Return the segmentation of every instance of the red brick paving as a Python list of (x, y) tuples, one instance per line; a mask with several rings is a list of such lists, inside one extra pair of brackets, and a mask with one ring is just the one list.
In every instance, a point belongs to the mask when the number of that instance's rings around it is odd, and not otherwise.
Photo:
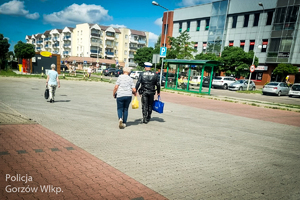
[[(109, 165), (49, 130), (40, 125), (35, 124), (31, 125), (0, 125), (0, 187), (1, 188), (0, 199), (58, 199), (74, 200), (75, 199), (94, 199), (101, 200), (103, 199), (112, 200), (116, 199), (121, 200), (140, 198), (141, 199), (158, 200), (166, 198)], [(6, 180), (6, 174), (13, 176), (20, 174), (22, 177), (27, 175), (32, 177), (32, 181), (27, 182), (21, 181)], [(6, 190), (20, 187), (38, 187), (38, 192), (7, 192)], [(59, 191), (59, 186), (63, 192), (58, 193), (52, 192), (41, 192), (40, 186), (53, 185)], [(26, 150), (27, 153), (22, 154), (18, 154), (17, 150)], [(66, 147), (73, 147), (75, 150), (67, 150)], [(35, 149), (42, 149), (44, 152), (36, 152)], [(60, 151), (52, 151), (53, 148), (58, 148)], [(7, 151), (10, 155), (1, 155)]]
[[(215, 100), (204, 98), (188, 96), (178, 94), (162, 92), (162, 102), (170, 102), (183, 105), (204, 109), (233, 115), (245, 117), (267, 121), (284, 124), (296, 126), (300, 127), (300, 113), (289, 111), (280, 110), (265, 108), (242, 104)], [(166, 108), (167, 110), (167, 104), (165, 104)]]

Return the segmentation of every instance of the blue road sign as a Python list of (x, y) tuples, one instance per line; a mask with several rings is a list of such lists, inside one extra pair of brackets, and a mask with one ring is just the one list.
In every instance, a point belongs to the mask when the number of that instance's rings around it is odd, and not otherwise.
[(166, 57), (167, 49), (167, 47), (161, 47), (160, 50), (160, 57)]
[(87, 64), (87, 61), (84, 61), (84, 64)]

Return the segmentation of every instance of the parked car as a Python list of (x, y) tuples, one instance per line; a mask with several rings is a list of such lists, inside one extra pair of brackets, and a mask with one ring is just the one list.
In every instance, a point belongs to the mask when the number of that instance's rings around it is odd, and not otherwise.
[(288, 86), (285, 82), (271, 82), (267, 84), (263, 87), (262, 91), (263, 95), (270, 94), (274, 94), (279, 96), (284, 95), (288, 95), (289, 93), (290, 88)]
[(201, 77), (202, 76), (193, 76), (191, 81), (189, 83), (192, 85), (199, 86), (200, 85)]
[(123, 70), (121, 69), (117, 69), (114, 73), (115, 77), (117, 77), (122, 74), (123, 74)]
[(300, 97), (300, 83), (296, 83), (294, 84), (293, 84), (289, 91), (289, 94), (288, 92), (289, 97), (296, 96)]
[(61, 71), (67, 71), (68, 69), (68, 67), (66, 65), (62, 64), (61, 65)]
[[(239, 91), (246, 90), (247, 90), (248, 84), (248, 80), (239, 80), (235, 81), (236, 82), (230, 84), (228, 89), (231, 90), (236, 90), (234, 91), (241, 90)], [(249, 86), (249, 90), (255, 90), (256, 88), (255, 83), (252, 81), (250, 81)]]
[(202, 86), (205, 87), (209, 87), (210, 79), (210, 77), (208, 76), (204, 77), (203, 76), (203, 81)]
[(104, 70), (99, 67), (99, 68), (96, 69), (96, 73), (102, 73)]
[(219, 88), (228, 89), (228, 87), (230, 84), (235, 82), (236, 80), (235, 78), (226, 76), (218, 76), (214, 78), (212, 82), (212, 87), (215, 88)]
[(112, 74), (113, 76), (115, 74), (116, 68), (107, 68), (109, 69), (104, 69), (103, 72), (104, 75), (107, 76)]
[(139, 78), (139, 74), (143, 72), (141, 71), (132, 71), (130, 75), (131, 78), (138, 79)]

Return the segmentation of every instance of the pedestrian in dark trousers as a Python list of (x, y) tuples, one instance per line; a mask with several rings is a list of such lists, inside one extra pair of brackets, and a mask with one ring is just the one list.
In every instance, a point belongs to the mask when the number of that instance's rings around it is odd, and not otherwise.
[(150, 71), (151, 69), (152, 64), (148, 62), (145, 62), (144, 64), (145, 66), (145, 70), (147, 71), (142, 72), (139, 76), (139, 78), (136, 84), (136, 89), (142, 97), (141, 99), (142, 103), (142, 112), (143, 116), (142, 123), (147, 123), (150, 121), (152, 112), (152, 107), (154, 100), (154, 96), (157, 89), (157, 94), (159, 97), (160, 93), (160, 83), (159, 76), (154, 72)]

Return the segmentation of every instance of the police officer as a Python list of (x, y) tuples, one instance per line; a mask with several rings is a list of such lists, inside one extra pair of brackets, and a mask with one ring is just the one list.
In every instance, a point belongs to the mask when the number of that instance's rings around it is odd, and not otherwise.
[(154, 97), (156, 89), (157, 89), (157, 94), (159, 97), (160, 93), (160, 89), (159, 76), (154, 72), (150, 71), (151, 69), (152, 64), (148, 62), (144, 63), (146, 71), (140, 73), (139, 78), (136, 84), (136, 89), (142, 97), (141, 99), (142, 103), (142, 110), (143, 118), (142, 122), (144, 123), (148, 123), (150, 121), (152, 112), (152, 106), (154, 101)]

